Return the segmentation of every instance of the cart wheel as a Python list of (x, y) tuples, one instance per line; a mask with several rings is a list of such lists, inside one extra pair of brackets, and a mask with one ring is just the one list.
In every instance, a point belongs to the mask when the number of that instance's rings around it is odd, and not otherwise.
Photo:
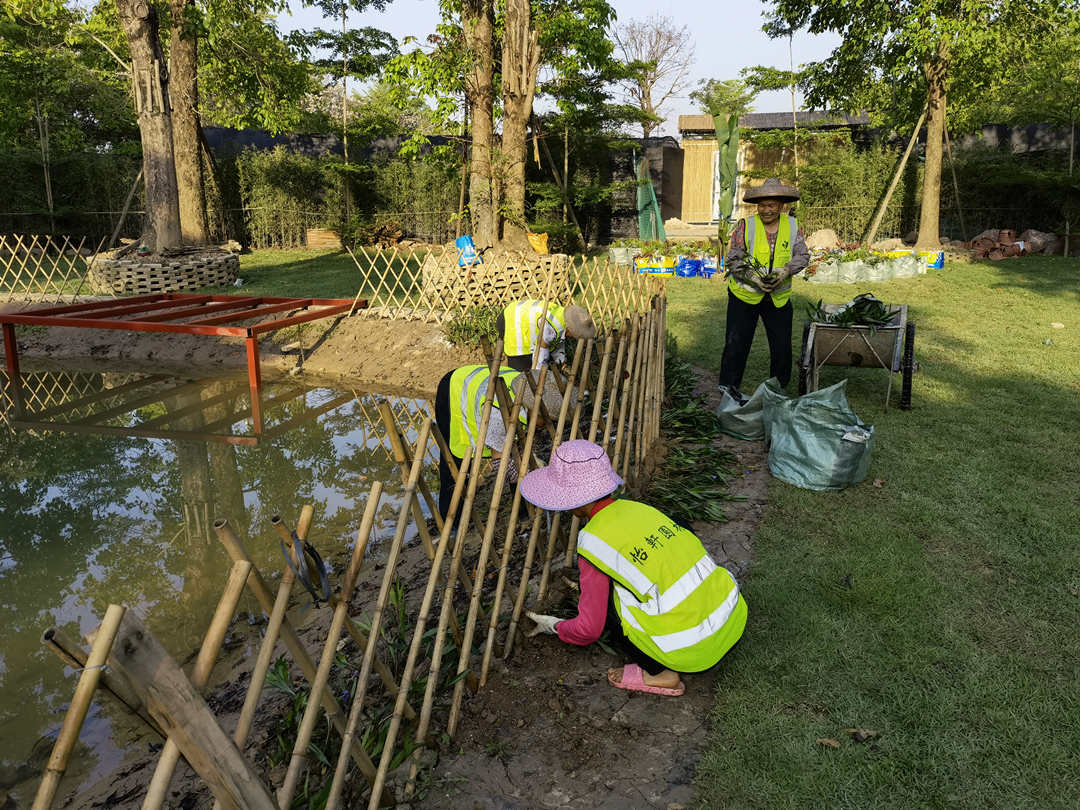
[(912, 379), (916, 365), (914, 357), (915, 324), (909, 320), (906, 326), (901, 372), (902, 372), (902, 382), (900, 406), (901, 410), (911, 410), (911, 397)]
[(801, 343), (800, 360), (798, 372), (798, 392), (799, 396), (805, 395), (808, 391), (810, 372), (810, 364), (807, 360), (808, 356), (808, 348), (809, 334), (811, 325), (809, 321), (804, 324), (803, 334)]

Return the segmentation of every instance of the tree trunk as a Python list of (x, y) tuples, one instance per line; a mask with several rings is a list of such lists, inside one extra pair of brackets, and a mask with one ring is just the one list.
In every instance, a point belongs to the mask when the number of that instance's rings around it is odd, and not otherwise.
[(538, 32), (531, 27), (529, 0), (506, 0), (503, 39), (502, 67), (503, 105), (502, 163), (505, 168), (504, 195), (502, 208), (504, 217), (503, 240), (513, 243), (525, 241), (525, 174), (527, 154), (527, 130), (532, 111), (532, 106), (539, 66)]
[(132, 62), (132, 72), (135, 107), (141, 138), (147, 209), (150, 225), (147, 241), (154, 241), (154, 250), (179, 246), (182, 242), (168, 86), (168, 74), (160, 45), (158, 16), (154, 7), (143, 0), (116, 0), (117, 10), (128, 41)]
[(50, 223), (50, 232), (55, 233), (55, 218), (54, 201), (51, 182), (51, 170), (50, 149), (47, 114), (43, 114), (41, 110), (40, 99), (35, 98), (35, 118), (38, 128), (39, 142), (42, 164), (44, 188)]
[(492, 0), (466, 0), (461, 11), (466, 47), (472, 59), (466, 75), (466, 92), (472, 116), (472, 156), (470, 164), (469, 203), (472, 233), (476, 245), (481, 248), (493, 245), (497, 240), (495, 215), (496, 201), (493, 195), (492, 171), (494, 81), (494, 13)]
[(940, 246), (939, 226), (940, 216), (940, 194), (946, 114), (946, 83), (948, 68), (948, 57), (945, 43), (940, 43), (937, 57), (926, 66), (926, 73), (928, 81), (929, 113), (920, 219), (915, 249), (920, 250), (938, 250)]
[(194, 35), (184, 33), (184, 8), (194, 7), (194, 0), (170, 0), (171, 32), (169, 57), (170, 95), (172, 114), (173, 144), (182, 238), (185, 243), (204, 244), (209, 241), (204, 184), (200, 148), (197, 82), (197, 40)]

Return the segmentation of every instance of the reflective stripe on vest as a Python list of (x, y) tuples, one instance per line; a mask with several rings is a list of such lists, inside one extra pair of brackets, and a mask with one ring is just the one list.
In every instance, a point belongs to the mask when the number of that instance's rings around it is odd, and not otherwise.
[[(783, 268), (791, 260), (794, 241), (798, 233), (798, 225), (795, 217), (790, 215), (781, 216), (774, 247), (769, 245), (763, 224), (758, 215), (746, 219), (745, 239), (746, 255), (751, 256), (770, 268)], [(760, 303), (765, 294), (757, 288), (739, 281), (733, 276), (729, 276), (729, 288), (735, 296), (752, 306)], [(789, 277), (770, 297), (775, 307), (780, 308), (786, 304), (791, 295), (791, 281)], [(764, 237), (760, 241), (756, 238), (759, 228)]]
[[(541, 335), (540, 320), (544, 313), (544, 300), (527, 299), (509, 304), (504, 308), (503, 314), (505, 323), (504, 332), (504, 350), (508, 356), (531, 355)], [(565, 335), (565, 307), (550, 302), (547, 309), (547, 323), (556, 331), (556, 341)]]
[[(448, 439), (451, 454), (460, 458), (468, 446), (483, 446), (483, 437), (478, 436), (483, 405), (486, 397), (490, 378), (490, 368), (485, 365), (472, 365), (456, 369), (451, 376), (449, 396), (450, 418), (450, 435)], [(521, 373), (503, 366), (499, 373), (512, 395), (514, 381)], [(490, 456), (490, 450), (484, 445), (483, 455)], [(491, 418), (502, 418), (499, 414), (493, 413)]]
[(728, 571), (713, 562), (697, 537), (651, 506), (622, 499), (598, 512), (578, 535), (578, 552), (614, 580), (615, 605), (624, 631), (633, 645), (674, 671), (699, 671), (713, 665), (741, 637), (747, 609), (734, 579)]

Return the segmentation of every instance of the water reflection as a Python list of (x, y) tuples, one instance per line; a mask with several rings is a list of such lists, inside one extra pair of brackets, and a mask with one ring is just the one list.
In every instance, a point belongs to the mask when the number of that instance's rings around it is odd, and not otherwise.
[[(266, 382), (262, 429), (256, 433), (246, 379), (181, 380), (155, 375), (108, 372), (24, 371), (16, 382), (4, 378), (0, 415), (0, 695), (0, 722), (6, 731), (0, 744), (0, 790), (40, 736), (57, 728), (74, 686), (74, 674), (40, 646), (40, 633), (53, 625), (80, 636), (94, 627), (110, 601), (140, 609), (152, 630), (181, 660), (199, 645), (230, 565), (210, 527), (214, 518), (226, 516), (245, 540), (257, 566), (276, 575), (280, 570), (280, 553), (268, 519), (279, 512), (293, 522), (305, 502), (317, 507), (312, 539), (326, 557), (343, 557), (351, 546), (371, 482), (383, 480), (387, 490), (376, 526), (379, 536), (392, 535), (402, 488), (376, 408), (377, 396), (303, 385), (295, 379)], [(423, 399), (390, 399), (406, 438), (412, 438), (431, 405)], [(258, 613), (257, 605), (246, 597), (240, 609)], [(92, 728), (87, 733), (100, 740), (104, 730)], [(23, 797), (36, 782), (20, 787)]]

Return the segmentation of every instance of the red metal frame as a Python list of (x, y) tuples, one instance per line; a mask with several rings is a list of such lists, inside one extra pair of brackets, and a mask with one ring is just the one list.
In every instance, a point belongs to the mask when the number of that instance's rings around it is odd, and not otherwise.
[[(258, 405), (261, 380), (258, 346), (258, 336), (286, 327), (345, 313), (354, 306), (351, 299), (291, 298), (161, 293), (39, 309), (28, 312), (0, 314), (7, 369), (10, 377), (19, 373), (15, 325), (48, 326), (236, 337), (245, 338), (249, 383), (254, 404), (253, 413), (257, 430), (261, 429), (262, 413)], [(308, 312), (245, 326), (237, 324), (282, 312), (315, 308)], [(361, 300), (356, 305), (365, 309), (367, 301)]]

